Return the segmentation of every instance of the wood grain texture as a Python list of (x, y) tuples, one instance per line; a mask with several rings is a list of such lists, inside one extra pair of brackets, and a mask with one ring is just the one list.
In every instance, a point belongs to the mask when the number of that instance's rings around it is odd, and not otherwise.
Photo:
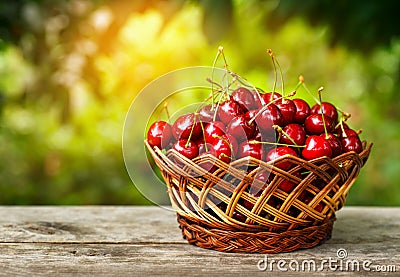
[[(49, 206), (29, 207), (6, 206), (0, 208), (0, 276), (30, 275), (40, 276), (71, 275), (134, 276), (154, 275), (174, 276), (229, 275), (236, 274), (240, 276), (249, 275), (263, 276), (280, 273), (275, 264), (272, 272), (268, 269), (264, 272), (258, 270), (257, 263), (266, 255), (254, 254), (230, 254), (201, 249), (187, 244), (182, 238), (173, 212), (157, 207), (115, 207), (111, 206), (53, 207)], [(378, 265), (396, 265), (396, 273), (379, 273), (379, 276), (398, 276), (400, 271), (400, 208), (344, 207), (337, 215), (332, 239), (317, 247), (285, 254), (268, 255), (267, 259), (284, 260), (288, 263), (293, 260), (300, 263), (305, 260), (314, 260), (318, 266), (322, 260), (332, 258), (337, 260), (336, 251), (341, 248), (346, 249), (348, 255), (347, 259), (357, 260), (361, 263), (367, 260), (372, 261), (371, 269)], [(348, 272), (338, 270), (334, 271), (326, 269), (322, 272), (310, 272), (315, 275), (348, 275)], [(366, 272), (361, 269), (353, 274), (376, 276), (377, 272)], [(300, 273), (289, 270), (285, 276), (296, 276)], [(311, 275), (309, 271), (303, 274)]]

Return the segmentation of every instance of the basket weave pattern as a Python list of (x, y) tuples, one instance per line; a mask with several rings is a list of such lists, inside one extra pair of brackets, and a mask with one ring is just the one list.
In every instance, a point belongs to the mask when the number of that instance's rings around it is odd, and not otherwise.
[[(250, 157), (233, 161), (229, 165), (210, 155), (200, 157), (190, 160), (173, 150), (164, 152), (157, 148), (152, 149), (145, 141), (146, 146), (160, 170), (167, 186), (171, 203), (178, 215), (178, 221), (184, 237), (191, 243), (201, 247), (227, 252), (273, 253), (288, 252), (298, 249), (313, 247), (330, 238), (336, 211), (344, 205), (348, 192), (369, 156), (372, 145), (364, 143), (364, 150), (359, 154), (353, 152), (345, 153), (332, 159), (324, 157), (309, 161), (296, 157), (287, 155), (268, 163)], [(297, 184), (289, 194), (279, 187), (286, 180)], [(257, 180), (256, 176), (261, 173), (271, 174), (267, 185)], [(283, 171), (277, 165), (289, 162), (295, 165), (288, 171)], [(301, 196), (306, 194), (312, 197), (306, 204)], [(206, 169), (211, 167), (215, 170), (211, 174)], [(240, 219), (234, 216), (240, 213)], [(259, 191), (258, 195), (250, 192)], [(299, 172), (303, 173), (299, 179)]]

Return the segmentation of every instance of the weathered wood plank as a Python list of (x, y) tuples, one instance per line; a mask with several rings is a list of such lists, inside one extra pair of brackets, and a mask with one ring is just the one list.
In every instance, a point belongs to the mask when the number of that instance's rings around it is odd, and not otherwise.
[[(26, 243), (24, 244), (2, 244), (0, 258), (0, 268), (1, 274), (11, 276), (32, 273), (36, 276), (43, 275), (77, 274), (90, 275), (139, 276), (148, 275), (179, 276), (206, 275), (223, 275), (237, 274), (241, 276), (265, 275), (271, 273), (279, 273), (275, 263), (271, 272), (270, 267), (265, 271), (261, 271), (256, 267), (259, 261), (265, 259), (265, 255), (255, 254), (230, 254), (201, 249), (187, 245), (149, 244), (120, 244), (116, 245), (104, 244), (44, 244)], [(367, 244), (361, 249), (355, 245), (344, 244), (340, 245), (348, 251), (350, 259), (360, 261), (360, 270), (354, 267), (355, 272), (373, 276), (376, 272), (364, 271), (361, 265), (363, 261), (372, 260), (371, 271), (377, 265), (396, 265), (399, 272), (399, 257), (387, 257), (384, 252), (397, 253), (399, 246), (383, 247)], [(316, 248), (292, 253), (276, 255), (268, 255), (268, 261), (274, 260), (285, 260), (288, 264), (292, 259), (300, 263), (304, 260), (311, 260), (316, 262), (316, 270), (310, 268), (311, 272), (319, 275), (323, 273), (330, 277), (334, 271), (329, 270), (327, 263), (323, 271), (319, 271), (323, 259), (336, 258), (337, 246), (327, 244)], [(346, 270), (341, 270), (337, 267), (336, 273), (346, 274)], [(299, 272), (289, 271), (289, 276), (296, 276)], [(309, 274), (307, 266), (305, 271)]]
[[(174, 212), (160, 207), (136, 207), (128, 206), (122, 207), (108, 206), (58, 207), (44, 206), (32, 207), (4, 206), (0, 208), (0, 242), (95, 242), (99, 243), (108, 242), (115, 243), (128, 242), (162, 242), (183, 243)], [(332, 244), (349, 243), (353, 244), (370, 243), (400, 243), (400, 208), (345, 207), (338, 213), (334, 228), (333, 238), (326, 243)]]
[(181, 236), (175, 213), (168, 209), (157, 207), (129, 207), (107, 206), (58, 207), (44, 206), (23, 207), (13, 206), (7, 206), (5, 207), (0, 207), (0, 242), (94, 242), (98, 243), (107, 242), (115, 243), (128, 242), (174, 242), (172, 243), (184, 242)]
[[(110, 206), (56, 207), (27, 207), (8, 206), (0, 208), (0, 276), (21, 275), (112, 275), (117, 276), (168, 275), (226, 275), (230, 274), (247, 275), (266, 275), (271, 273), (269, 267), (265, 273), (257, 270), (257, 262), (267, 257), (259, 254), (230, 254), (201, 249), (187, 244), (182, 238), (173, 212), (157, 207), (114, 207)], [(301, 264), (302, 260), (313, 260), (317, 266), (325, 259), (337, 259), (336, 253), (341, 247), (349, 253), (347, 259), (372, 262), (371, 268), (377, 265), (389, 266), (395, 264), (397, 273), (386, 273), (392, 276), (400, 272), (400, 208), (380, 208), (346, 207), (339, 212), (334, 227), (333, 238), (324, 244), (315, 248), (283, 254), (267, 256), (269, 261), (283, 259), (288, 263), (294, 260)], [(315, 273), (331, 276), (333, 272), (326, 267), (325, 271)], [(360, 271), (362, 275), (373, 275), (377, 272)], [(288, 276), (296, 276), (299, 272), (289, 270)], [(341, 276), (349, 272), (335, 270)], [(275, 265), (273, 273), (279, 272)]]

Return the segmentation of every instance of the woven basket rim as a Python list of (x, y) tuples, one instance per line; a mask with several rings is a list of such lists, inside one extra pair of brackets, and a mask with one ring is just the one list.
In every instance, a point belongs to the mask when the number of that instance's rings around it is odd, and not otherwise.
[[(215, 172), (211, 173), (205, 170), (195, 163), (205, 159), (211, 159), (218, 166), (224, 169), (233, 171), (235, 165), (245, 164), (249, 161), (257, 165), (265, 170), (273, 171), (294, 181), (299, 181), (299, 179), (290, 175), (291, 170), (287, 171), (284, 171), (274, 166), (275, 162), (267, 162), (252, 158), (243, 158), (235, 161), (230, 164), (226, 164), (215, 157), (211, 155), (197, 160), (190, 160), (175, 151), (172, 148), (165, 153), (157, 147), (152, 148), (145, 140), (146, 147), (150, 152), (160, 170), (173, 176), (176, 178), (185, 178), (189, 177), (186, 171), (182, 170), (175, 162), (166, 155), (170, 154), (180, 158), (181, 162), (185, 162), (188, 170), (195, 169), (202, 173), (202, 176), (207, 179), (215, 178)], [(359, 154), (352, 152), (348, 152), (334, 158), (323, 157), (308, 161), (298, 157), (288, 155), (276, 160), (283, 161), (289, 161), (303, 167), (315, 170), (318, 169), (320, 173), (319, 177), (323, 179), (327, 177), (328, 174), (324, 171), (319, 169), (327, 165), (342, 171), (337, 165), (337, 164), (349, 161), (355, 162), (360, 169), (364, 165), (369, 156), (373, 143), (371, 142), (367, 145), (365, 141), (363, 142), (364, 150)], [(340, 177), (343, 179), (348, 179), (348, 174), (343, 171)], [(234, 172), (238, 174), (242, 173), (241, 177), (245, 177), (245, 173), (236, 171)]]

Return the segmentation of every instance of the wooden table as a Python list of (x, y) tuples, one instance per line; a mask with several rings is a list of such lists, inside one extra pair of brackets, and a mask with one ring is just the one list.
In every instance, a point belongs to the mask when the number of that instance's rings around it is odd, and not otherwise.
[[(169, 276), (216, 275), (263, 276), (279, 274), (286, 269), (286, 275), (296, 276), (300, 273), (331, 276), (334, 274), (347, 275), (349, 271), (355, 274), (381, 276), (400, 276), (400, 208), (344, 207), (337, 215), (332, 239), (320, 246), (310, 249), (275, 255), (249, 254), (231, 254), (202, 249), (188, 244), (181, 236), (174, 212), (158, 207), (116, 206), (33, 206), (29, 207), (13, 206), (2, 206), (0, 210), (0, 276), (28, 275), (33, 276), (88, 275), (129, 276), (158, 275)], [(324, 270), (320, 271), (322, 260), (336, 259), (330, 270), (328, 264), (323, 264)], [(347, 258), (340, 259), (336, 256), (338, 251), (347, 251)], [(364, 262), (367, 269), (372, 271), (365, 271), (362, 267)], [(316, 263), (316, 270), (312, 268), (312, 263)], [(266, 271), (259, 271), (267, 266)], [(272, 259), (276, 260), (270, 267)], [(276, 266), (280, 262), (280, 269)], [(356, 261), (359, 265), (358, 272)]]

